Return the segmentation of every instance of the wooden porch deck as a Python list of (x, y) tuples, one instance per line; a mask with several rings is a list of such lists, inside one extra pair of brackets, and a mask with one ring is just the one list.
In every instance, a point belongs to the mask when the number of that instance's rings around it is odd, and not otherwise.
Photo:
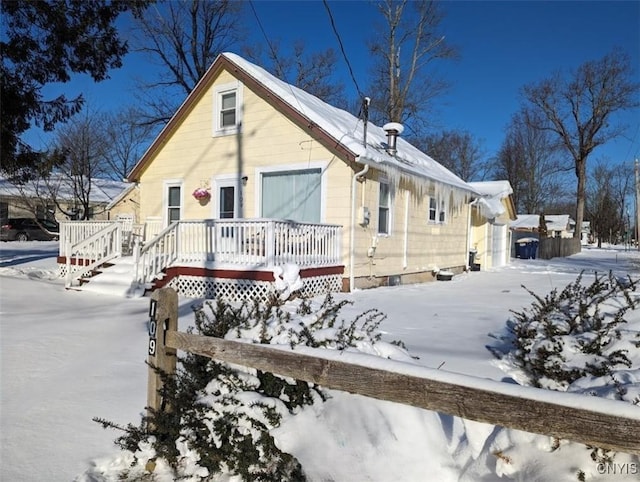
[(306, 294), (314, 295), (329, 291), (341, 291), (342, 285), (341, 225), (313, 224), (271, 219), (204, 219), (177, 221), (147, 240), (145, 234), (157, 230), (139, 226), (134, 234), (134, 226), (116, 221), (103, 221), (65, 222), (61, 224), (59, 264), (69, 286), (103, 262), (122, 256), (130, 242), (134, 258), (131, 284), (152, 289), (167, 285), (172, 286), (187, 297), (209, 297), (220, 295), (222, 289), (227, 298), (239, 298), (229, 294), (233, 291), (243, 292), (239, 299), (250, 299), (257, 288), (262, 298), (272, 291), (279, 266), (295, 265), (304, 281)]

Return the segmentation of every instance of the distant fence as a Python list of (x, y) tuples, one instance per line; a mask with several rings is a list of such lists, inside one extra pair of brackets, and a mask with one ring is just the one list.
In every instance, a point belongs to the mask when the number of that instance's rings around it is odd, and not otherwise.
[[(149, 364), (169, 374), (176, 373), (177, 349), (219, 360), (316, 384), (323, 387), (395, 402), (481, 422), (569, 440), (597, 447), (640, 455), (640, 409), (628, 403), (583, 395), (520, 386), (386, 360), (383, 362), (398, 368), (397, 372), (337, 360), (335, 351), (316, 349), (304, 349), (307, 353), (186, 333), (177, 331), (178, 299), (176, 292), (169, 287), (152, 292), (149, 314)], [(170, 410), (162, 401), (162, 377), (149, 367), (148, 411)], [(345, 353), (339, 357), (349, 358), (352, 354)], [(408, 370), (415, 374), (401, 373)]]
[(581, 252), (581, 243), (579, 238), (546, 237), (539, 240), (537, 257), (541, 259), (549, 259), (557, 257), (566, 257)]

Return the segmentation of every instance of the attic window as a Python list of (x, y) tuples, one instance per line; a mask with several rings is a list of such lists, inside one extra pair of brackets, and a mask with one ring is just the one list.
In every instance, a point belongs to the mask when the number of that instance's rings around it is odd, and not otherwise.
[(236, 134), (241, 121), (242, 93), (242, 85), (238, 82), (218, 86), (215, 88), (214, 101), (214, 117), (213, 136)]
[(223, 129), (225, 128), (232, 127), (236, 125), (236, 91), (223, 93), (221, 96), (220, 124)]

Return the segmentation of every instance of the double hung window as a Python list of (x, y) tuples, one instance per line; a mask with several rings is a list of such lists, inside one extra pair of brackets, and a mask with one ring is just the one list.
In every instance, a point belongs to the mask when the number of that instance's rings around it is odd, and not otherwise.
[(241, 123), (242, 103), (242, 85), (237, 82), (218, 86), (215, 90), (214, 97), (214, 123), (213, 130), (214, 136), (236, 134)]
[(392, 200), (393, 196), (391, 187), (389, 183), (385, 181), (380, 181), (379, 186), (378, 218), (378, 233), (387, 235), (391, 233), (391, 216)]

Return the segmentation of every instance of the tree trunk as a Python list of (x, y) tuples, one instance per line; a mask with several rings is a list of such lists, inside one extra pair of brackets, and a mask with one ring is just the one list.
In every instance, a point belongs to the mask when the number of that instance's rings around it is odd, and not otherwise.
[(576, 210), (576, 223), (573, 238), (581, 238), (581, 231), (584, 215), (586, 192), (586, 159), (576, 160), (577, 187)]

